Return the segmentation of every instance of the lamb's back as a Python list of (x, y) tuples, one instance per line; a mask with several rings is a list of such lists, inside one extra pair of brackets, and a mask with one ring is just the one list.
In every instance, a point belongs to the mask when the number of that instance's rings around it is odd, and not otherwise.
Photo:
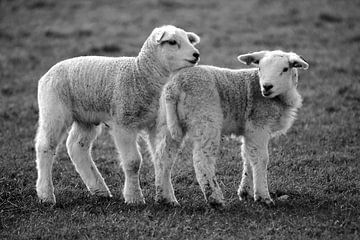
[(68, 59), (60, 62), (52, 67), (39, 82), (39, 89), (43, 89), (55, 92), (64, 103), (75, 113), (79, 112), (81, 116), (85, 112), (98, 112), (110, 114), (112, 110), (113, 100), (114, 94), (116, 89), (123, 89), (124, 85), (129, 85), (133, 84), (133, 75), (135, 64), (135, 58), (129, 57), (115, 57), (86, 56)]

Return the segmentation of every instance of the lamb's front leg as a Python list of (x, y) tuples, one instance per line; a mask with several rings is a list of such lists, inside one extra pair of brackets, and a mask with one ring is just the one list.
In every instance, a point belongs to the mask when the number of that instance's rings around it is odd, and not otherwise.
[(252, 169), (251, 165), (249, 161), (249, 157), (245, 154), (244, 142), (241, 147), (242, 151), (243, 169), (242, 173), (242, 177), (240, 185), (238, 191), (238, 195), (240, 200), (242, 201), (246, 199), (248, 197), (252, 197), (254, 196), (253, 185), (253, 176)]
[[(253, 131), (249, 131), (244, 137), (244, 145), (242, 149), (243, 153), (242, 154), (245, 158), (244, 162), (248, 161), (251, 165), (253, 177), (253, 182), (254, 200), (257, 201), (266, 203), (268, 205), (273, 205), (274, 203), (270, 196), (268, 188), (267, 175), (267, 168), (269, 160), (268, 149), (268, 142), (271, 136), (264, 130), (251, 129)], [(245, 182), (250, 180), (250, 178), (246, 179), (250, 175), (243, 175), (242, 183), (246, 186)], [(249, 169), (245, 169), (245, 171), (249, 172)], [(242, 188), (242, 184), (240, 184), (240, 189)], [(246, 165), (245, 168), (249, 168)]]
[(137, 137), (137, 133), (135, 131), (125, 130), (121, 128), (116, 126), (112, 132), (121, 160), (121, 165), (124, 172), (125, 177), (125, 181), (124, 185), (123, 194), (126, 203), (132, 204), (145, 203), (145, 201), (140, 187), (139, 174), (142, 159), (137, 147), (137, 143), (136, 141)]

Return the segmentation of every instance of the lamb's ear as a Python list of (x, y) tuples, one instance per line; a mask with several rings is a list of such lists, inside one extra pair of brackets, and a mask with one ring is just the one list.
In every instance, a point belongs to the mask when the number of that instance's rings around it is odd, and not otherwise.
[(156, 43), (161, 43), (164, 37), (165, 37), (166, 31), (164, 30), (158, 30), (158, 32), (156, 32), (154, 38)]
[(268, 51), (258, 51), (260, 52), (256, 52), (240, 55), (236, 58), (241, 62), (248, 65), (253, 64), (259, 64), (259, 61), (264, 57), (267, 52)]
[(191, 44), (195, 45), (199, 43), (200, 43), (200, 37), (196, 34), (192, 32), (187, 32), (187, 35), (189, 40)]
[(292, 53), (289, 57), (289, 61), (290, 67), (299, 68), (308, 69), (309, 65), (302, 57), (296, 54)]
[(165, 41), (169, 40), (171, 36), (171, 34), (169, 30), (165, 28), (160, 28), (156, 29), (156, 30), (154, 38), (156, 43), (160, 44)]

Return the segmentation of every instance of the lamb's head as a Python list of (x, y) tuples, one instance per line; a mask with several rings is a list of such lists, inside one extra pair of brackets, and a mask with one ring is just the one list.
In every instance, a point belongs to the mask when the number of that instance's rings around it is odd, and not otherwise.
[(157, 28), (155, 28), (150, 36), (151, 41), (155, 45), (154, 52), (155, 56), (160, 62), (169, 72), (173, 72), (182, 68), (187, 67), (193, 66), (199, 62), (200, 56), (198, 49), (194, 46), (200, 42), (199, 36), (191, 32), (187, 32), (182, 29), (169, 25)]
[(302, 57), (292, 52), (285, 52), (278, 50), (274, 51), (263, 51), (250, 53), (238, 56), (238, 60), (248, 65), (250, 64), (254, 64), (259, 66), (259, 76), (262, 95), (265, 97), (271, 98), (277, 96), (297, 87), (298, 75), (297, 68), (308, 69), (309, 65)]

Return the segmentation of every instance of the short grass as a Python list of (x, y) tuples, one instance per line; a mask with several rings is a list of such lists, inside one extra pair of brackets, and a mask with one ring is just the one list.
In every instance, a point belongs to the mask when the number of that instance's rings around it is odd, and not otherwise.
[[(230, 0), (186, 1), (174, 0), (125, 1), (113, 0), (102, 1), (0, 0), (0, 235), (0, 239), (360, 239), (360, 57), (360, 1), (319, 0), (315, 1), (259, 0), (250, 1)], [(34, 146), (33, 142), (37, 123), (37, 81), (50, 67), (60, 60), (81, 55), (135, 56), (152, 28), (165, 24), (172, 24), (197, 33), (203, 38), (199, 46), (202, 63), (238, 68), (244, 67), (235, 60), (238, 54), (265, 49), (292, 50), (304, 56), (310, 64), (310, 71), (300, 73), (299, 90), (305, 100), (297, 120), (288, 134), (273, 141), (270, 146), (269, 182), (271, 194), (278, 201), (275, 208), (267, 208), (249, 201), (240, 202), (235, 194), (241, 178), (242, 163), (240, 153), (240, 143), (233, 138), (224, 138), (221, 157), (218, 162), (218, 174), (228, 205), (220, 211), (207, 207), (195, 178), (190, 155), (186, 151), (181, 155), (174, 172), (173, 181), (181, 207), (173, 208), (154, 205), (154, 172), (151, 162), (145, 157), (141, 174), (141, 183), (147, 202), (145, 206), (125, 206), (121, 193), (124, 177), (118, 164), (116, 150), (106, 130), (93, 147), (93, 156), (114, 197), (110, 199), (100, 199), (89, 194), (70, 161), (63, 146), (59, 150), (53, 173), (57, 203), (54, 207), (39, 205), (34, 188), (36, 177)], [(288, 194), (288, 199), (282, 202), (277, 197)]]

